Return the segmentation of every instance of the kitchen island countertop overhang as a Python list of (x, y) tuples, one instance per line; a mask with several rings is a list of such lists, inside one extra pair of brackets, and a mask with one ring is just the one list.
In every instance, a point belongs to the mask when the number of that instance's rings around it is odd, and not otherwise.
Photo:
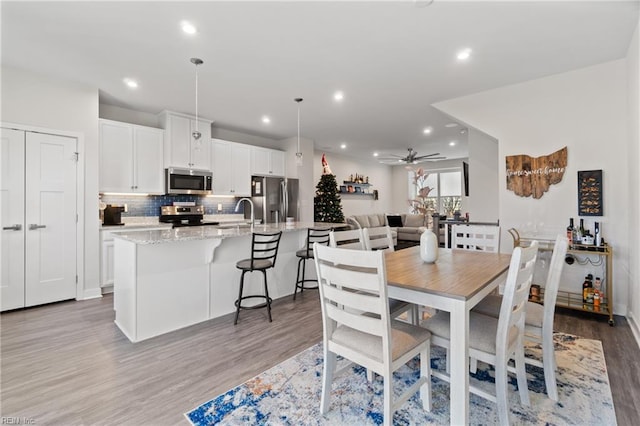
[(149, 230), (134, 230), (130, 231), (122, 230), (118, 230), (113, 237), (118, 238), (139, 244), (158, 244), (193, 240), (216, 239), (222, 239), (246, 236), (250, 235), (254, 232), (263, 233), (268, 233), (282, 231), (283, 233), (296, 232), (310, 228), (321, 229), (330, 229), (335, 226), (344, 226), (344, 224), (314, 223), (295, 222), (291, 223), (267, 224), (253, 225), (246, 223), (234, 223), (211, 226), (190, 227)]
[[(114, 295), (115, 323), (132, 343), (235, 312), (234, 302), (237, 297), (240, 273), (235, 266), (239, 260), (250, 257), (252, 233), (283, 232), (275, 266), (269, 273), (269, 295), (275, 299), (293, 294), (297, 261), (296, 251), (304, 246), (308, 228), (331, 228), (342, 224), (293, 222), (250, 226), (250, 224), (190, 227), (170, 229), (114, 232)], [(263, 294), (262, 274), (248, 274), (245, 279), (245, 292), (253, 294)], [(273, 320), (277, 322), (277, 310), (273, 310)], [(255, 311), (256, 315), (262, 315), (261, 311)], [(242, 318), (237, 326), (242, 326)]]

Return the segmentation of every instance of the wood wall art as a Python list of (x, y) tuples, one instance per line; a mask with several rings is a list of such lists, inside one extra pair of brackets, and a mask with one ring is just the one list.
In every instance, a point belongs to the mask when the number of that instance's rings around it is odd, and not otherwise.
[(507, 189), (522, 197), (528, 197), (532, 196), (535, 200), (541, 198), (543, 194), (549, 190), (550, 185), (559, 183), (562, 179), (567, 165), (567, 146), (547, 156), (533, 157), (526, 155), (506, 156), (506, 171)]
[(578, 171), (578, 216), (603, 216), (603, 179), (602, 170), (592, 170), (590, 171)]

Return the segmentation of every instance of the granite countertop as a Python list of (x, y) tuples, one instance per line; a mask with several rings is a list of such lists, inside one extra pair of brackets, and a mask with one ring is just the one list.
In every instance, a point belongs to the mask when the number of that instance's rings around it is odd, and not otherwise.
[(252, 232), (275, 232), (279, 231), (288, 232), (304, 230), (311, 228), (330, 228), (334, 225), (328, 223), (298, 222), (294, 222), (290, 224), (281, 223), (277, 224), (256, 225), (252, 227), (248, 224), (244, 223), (235, 225), (231, 224), (216, 226), (206, 226), (184, 227), (170, 229), (154, 230), (142, 230), (127, 232), (127, 231), (115, 233), (113, 237), (140, 244), (156, 244), (207, 239), (221, 239), (239, 237), (251, 235)]

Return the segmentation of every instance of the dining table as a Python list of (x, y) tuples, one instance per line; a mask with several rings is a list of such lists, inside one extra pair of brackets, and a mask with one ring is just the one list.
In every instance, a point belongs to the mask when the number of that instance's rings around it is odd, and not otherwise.
[(511, 258), (510, 254), (454, 249), (439, 249), (437, 262), (425, 264), (420, 255), (420, 245), (411, 248), (385, 253), (385, 259), (388, 287), (388, 297), (438, 309), (450, 313), (450, 423), (456, 425), (469, 425), (469, 312), (479, 302), (504, 282)]

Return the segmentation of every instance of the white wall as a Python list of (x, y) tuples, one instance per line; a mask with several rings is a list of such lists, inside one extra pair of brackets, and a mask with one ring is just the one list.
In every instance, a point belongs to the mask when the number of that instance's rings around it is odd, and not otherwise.
[(160, 128), (159, 122), (157, 114), (142, 112), (116, 106), (103, 104), (99, 104), (99, 118), (106, 119), (144, 126)]
[(85, 152), (80, 153), (84, 158), (85, 171), (84, 182), (85, 203), (84, 208), (85, 217), (84, 224), (84, 297), (96, 297), (100, 295), (99, 278), (99, 249), (98, 180), (98, 88), (82, 86), (3, 66), (1, 70), (2, 92), (2, 121), (63, 131), (77, 132), (83, 134)]
[(499, 217), (499, 177), (498, 144), (495, 139), (469, 126), (468, 135), (469, 159), (469, 197), (464, 197), (466, 206), (463, 206), (462, 212), (466, 211), (470, 212), (470, 220), (478, 222), (495, 222)]
[[(356, 174), (368, 176), (371, 185), (370, 190), (378, 190), (379, 200), (374, 200), (370, 197), (346, 196), (342, 197), (342, 206), (345, 219), (352, 215), (374, 213), (386, 213), (399, 211), (399, 207), (393, 205), (392, 167), (372, 161), (358, 160), (352, 157), (342, 156), (330, 152), (325, 154), (332, 172), (336, 176), (336, 180), (339, 186), (344, 180), (348, 181), (350, 175)], [(313, 189), (315, 195), (315, 187), (319, 181), (322, 174), (322, 167), (321, 160), (323, 151), (315, 151), (314, 156), (313, 171), (314, 183)]]
[[(497, 139), (499, 143), (499, 163), (504, 164), (506, 155), (527, 154), (535, 157), (548, 154), (568, 145), (568, 166), (562, 181), (554, 186), (540, 199), (519, 197), (506, 189), (505, 167), (499, 167), (499, 219), (503, 229), (517, 228), (528, 234), (536, 233), (551, 236), (566, 229), (569, 217), (577, 217), (577, 171), (599, 169), (604, 170), (604, 217), (585, 218), (585, 224), (592, 230), (594, 219), (602, 223), (602, 235), (614, 248), (614, 275), (615, 297), (614, 312), (625, 315), (628, 307), (629, 270), (627, 254), (630, 248), (628, 229), (630, 212), (637, 218), (637, 210), (631, 212), (629, 203), (628, 118), (626, 72), (626, 60), (618, 60), (594, 66), (438, 103), (436, 107)], [(513, 246), (509, 236), (504, 233), (501, 247), (508, 249)], [(576, 290), (582, 283), (568, 280), (562, 286)]]
[(628, 164), (631, 184), (629, 188), (629, 209), (631, 213), (629, 219), (630, 248), (629, 253), (629, 270), (630, 284), (628, 293), (629, 305), (628, 318), (637, 341), (640, 345), (640, 245), (640, 224), (638, 217), (640, 210), (640, 174), (639, 170), (640, 160), (640, 68), (639, 64), (640, 50), (639, 36), (640, 26), (640, 20), (628, 49), (627, 62), (628, 88), (628, 100), (629, 112), (628, 116), (629, 130), (629, 147)]

